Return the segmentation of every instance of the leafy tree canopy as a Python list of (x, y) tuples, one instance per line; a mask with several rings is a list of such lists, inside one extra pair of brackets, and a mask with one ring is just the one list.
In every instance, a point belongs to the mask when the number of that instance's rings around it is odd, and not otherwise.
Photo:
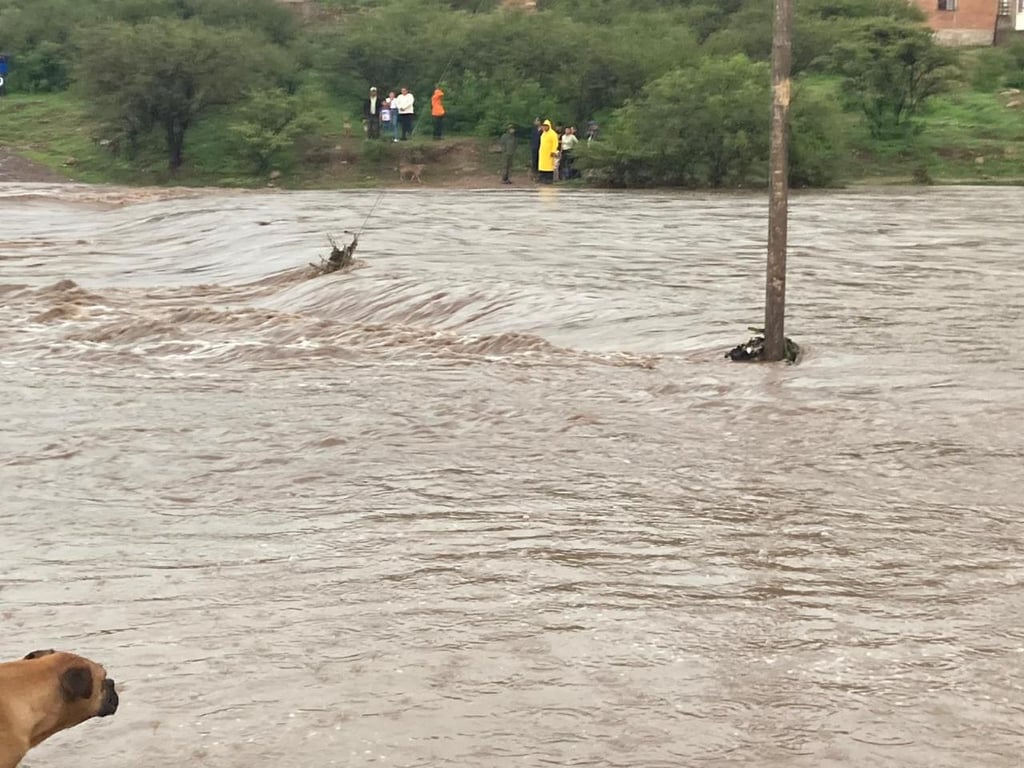
[(79, 41), (81, 52), (76, 73), (78, 83), (98, 112), (130, 142), (154, 128), (162, 130), (165, 136), (170, 168), (178, 168), (183, 161), (185, 133), (196, 119), (211, 108), (243, 99), (246, 87), (266, 77), (272, 52), (261, 38), (243, 30), (216, 30), (197, 21), (161, 18), (135, 25), (117, 23), (94, 26), (83, 31)]
[(899, 21), (874, 21), (865, 23), (853, 37), (838, 44), (833, 55), (833, 68), (844, 76), (843, 93), (848, 104), (862, 111), (874, 136), (900, 134), (913, 127), (911, 121), (920, 106), (931, 96), (943, 90), (950, 77), (950, 70), (955, 60), (955, 53), (936, 44), (929, 30)]
[(611, 175), (609, 181), (629, 186), (649, 184), (716, 187), (743, 184), (768, 157), (769, 79), (768, 66), (738, 55), (728, 59), (706, 58), (693, 69), (676, 69), (649, 83), (640, 95), (616, 113), (613, 136), (604, 156), (595, 158)]

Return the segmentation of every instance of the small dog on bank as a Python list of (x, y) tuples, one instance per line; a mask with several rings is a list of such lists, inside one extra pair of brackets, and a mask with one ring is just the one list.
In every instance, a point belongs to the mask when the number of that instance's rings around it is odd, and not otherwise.
[(15, 768), (30, 749), (57, 732), (73, 727), (91, 718), (113, 715), (118, 710), (119, 700), (114, 681), (102, 666), (90, 660), (70, 653), (41, 650), (30, 653), (21, 660), (0, 663), (0, 768)]
[(410, 182), (414, 180), (419, 183), (422, 183), (421, 174), (425, 167), (425, 164), (414, 164), (400, 163), (397, 170), (399, 171), (400, 180), (404, 181), (407, 174)]

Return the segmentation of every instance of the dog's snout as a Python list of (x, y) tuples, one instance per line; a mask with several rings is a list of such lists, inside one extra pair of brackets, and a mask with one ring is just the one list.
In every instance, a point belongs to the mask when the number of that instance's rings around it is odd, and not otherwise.
[(102, 717), (112, 715), (117, 711), (119, 704), (119, 698), (115, 686), (115, 681), (110, 678), (106, 678), (103, 682), (103, 696), (97, 716)]

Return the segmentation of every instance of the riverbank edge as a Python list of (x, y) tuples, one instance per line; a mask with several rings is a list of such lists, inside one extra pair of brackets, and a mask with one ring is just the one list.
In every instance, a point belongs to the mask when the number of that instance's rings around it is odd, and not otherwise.
[[(337, 158), (314, 174), (275, 174), (262, 178), (234, 178), (186, 172), (176, 174), (139, 171), (106, 173), (94, 164), (83, 172), (77, 157), (58, 158), (46, 147), (37, 146), (30, 148), (0, 144), (0, 183), (72, 183), (135, 188), (186, 187), (192, 188), (312, 190), (362, 190), (403, 188), (454, 189), (519, 189), (536, 187), (525, 168), (514, 168), (510, 185), (501, 181), (500, 162), (490, 141), (469, 137), (449, 139), (439, 162), (428, 162), (420, 182), (400, 178), (396, 168), (371, 167), (359, 161), (356, 148), (339, 145), (334, 148)], [(823, 189), (846, 189), (918, 186), (1024, 186), (1024, 177), (987, 176), (976, 162), (974, 178), (962, 176), (915, 178), (913, 174), (863, 175)], [(557, 185), (576, 189), (609, 191), (607, 188), (574, 181)], [(752, 190), (721, 190), (662, 187), (654, 191), (702, 192)], [(418, 152), (416, 144), (409, 151)]]

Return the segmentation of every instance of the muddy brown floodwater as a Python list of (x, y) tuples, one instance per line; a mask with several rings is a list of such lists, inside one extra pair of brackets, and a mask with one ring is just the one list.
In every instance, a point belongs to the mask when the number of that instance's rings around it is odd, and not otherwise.
[[(794, 195), (787, 330), (807, 351), (799, 366), (742, 366), (722, 358), (762, 316), (766, 198), (760, 195), (629, 195), (546, 189), (521, 192), (138, 192), (51, 185), (0, 184), (0, 615), (5, 659), (42, 646), (71, 649), (102, 661), (123, 685), (119, 715), (59, 735), (32, 753), (26, 765), (312, 768), (365, 765), (502, 768), (509, 766), (1020, 767), (1024, 737), (1024, 288), (1024, 189), (915, 189)], [(361, 228), (359, 269), (310, 280), (304, 265), (329, 251), (326, 235)]]

